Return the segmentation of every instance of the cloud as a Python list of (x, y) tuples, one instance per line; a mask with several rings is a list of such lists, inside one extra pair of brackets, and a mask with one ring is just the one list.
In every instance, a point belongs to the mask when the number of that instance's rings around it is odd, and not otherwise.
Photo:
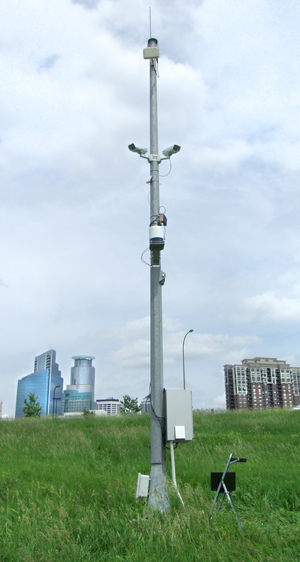
[(270, 292), (269, 291), (265, 293), (244, 299), (243, 308), (244, 308), (245, 314), (240, 317), (240, 320), (252, 321), (252, 320), (257, 319), (264, 322), (268, 321), (281, 322), (298, 322), (300, 319), (300, 298), (285, 296), (281, 295), (274, 291)]
[(226, 402), (225, 391), (222, 395), (218, 396), (214, 399), (214, 405), (216, 408), (220, 408), (225, 409), (226, 405)]
[(286, 356), (279, 359), (281, 359), (285, 361), (292, 366), (295, 366), (297, 364), (297, 360), (296, 356), (292, 355), (290, 356)]
[(71, 0), (73, 4), (79, 4), (88, 9), (95, 9), (99, 3), (99, 0)]
[(150, 315), (141, 319), (137, 319), (127, 323), (125, 327), (113, 328), (107, 333), (107, 337), (108, 337), (114, 340), (129, 340), (133, 338), (137, 338), (142, 336), (144, 338), (149, 338), (150, 332)]
[[(129, 322), (121, 331), (112, 330), (107, 336), (112, 338), (117, 341), (125, 342), (119, 349), (111, 354), (111, 360), (120, 366), (136, 368), (142, 367), (150, 365), (150, 317)], [(207, 357), (228, 354), (228, 350), (235, 349), (235, 353), (240, 355), (245, 353), (248, 345), (248, 349), (261, 343), (261, 339), (255, 336), (235, 336), (207, 334), (198, 334), (194, 332), (186, 337), (185, 346), (185, 352), (191, 362)], [(164, 325), (163, 351), (164, 361), (164, 365), (170, 366), (182, 363), (182, 348), (185, 332), (173, 330), (178, 322), (168, 318)]]
[(41, 70), (46, 69), (44, 70), (49, 70), (53, 68), (60, 56), (54, 53), (45, 58), (40, 64), (39, 69)]

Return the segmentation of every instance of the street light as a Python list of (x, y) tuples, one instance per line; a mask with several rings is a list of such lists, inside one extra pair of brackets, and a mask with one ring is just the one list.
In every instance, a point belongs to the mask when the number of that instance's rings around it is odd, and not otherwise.
[[(55, 400), (57, 400), (55, 397), (55, 392), (57, 388), (60, 388), (60, 385), (56, 385), (58, 386), (55, 386), (53, 394), (53, 417), (54, 415), (54, 408)], [(56, 409), (56, 414), (57, 412), (57, 407)]]
[(185, 340), (188, 334), (194, 331), (192, 330), (194, 329), (190, 329), (185, 335), (183, 341), (182, 351), (183, 363), (183, 387), (185, 391), (185, 365), (184, 352), (184, 348)]

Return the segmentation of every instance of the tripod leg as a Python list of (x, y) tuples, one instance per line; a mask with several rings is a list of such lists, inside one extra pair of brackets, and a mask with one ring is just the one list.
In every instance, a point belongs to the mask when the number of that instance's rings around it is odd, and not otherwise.
[[(213, 504), (210, 511), (209, 518), (211, 518), (213, 509), (216, 504), (217, 500), (222, 488), (222, 485), (224, 485), (224, 480), (228, 469), (230, 465), (231, 459), (233, 455), (231, 453), (228, 460), (224, 471), (218, 487), (213, 503)], [(221, 502), (222, 503), (224, 498), (223, 498)]]
[(223, 502), (225, 497), (225, 492), (224, 492), (220, 503), (217, 509), (218, 509), (219, 512), (222, 507)]
[(223, 487), (225, 491), (225, 492), (223, 497), (224, 499), (225, 493), (227, 497), (231, 507), (236, 517), (239, 526), (242, 530), (242, 524), (240, 520), (236, 510), (235, 508), (229, 492), (228, 491), (225, 484), (223, 482)]

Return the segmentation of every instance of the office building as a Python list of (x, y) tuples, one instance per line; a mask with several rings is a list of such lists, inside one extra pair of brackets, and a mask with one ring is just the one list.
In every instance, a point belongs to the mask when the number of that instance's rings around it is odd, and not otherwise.
[(42, 409), (40, 415), (47, 415), (55, 413), (61, 416), (62, 412), (62, 402), (63, 380), (58, 364), (55, 362), (56, 356), (56, 351), (50, 350), (34, 358), (34, 372), (24, 377), (18, 381), (15, 417), (24, 417), (23, 409), (24, 405), (24, 398), (28, 399), (29, 393), (34, 393)]
[(74, 365), (71, 369), (70, 383), (67, 387), (63, 394), (63, 413), (79, 412), (83, 412), (83, 410), (90, 410), (95, 409), (94, 397), (95, 375), (95, 369), (92, 362), (95, 357), (83, 355), (72, 357), (74, 361)]
[(102, 399), (97, 399), (96, 402), (96, 410), (101, 410), (105, 411), (108, 415), (116, 415), (120, 413), (120, 411), (122, 404), (119, 399), (115, 399), (111, 397), (112, 398)]
[(300, 404), (300, 367), (291, 367), (286, 361), (273, 358), (256, 357), (252, 359), (245, 359), (238, 365), (224, 365), (225, 377), (226, 403), (227, 409), (253, 408), (258, 409), (277, 407), (291, 407)]
[(141, 403), (141, 411), (142, 413), (146, 413), (151, 412), (151, 395), (149, 394), (145, 397), (144, 397)]

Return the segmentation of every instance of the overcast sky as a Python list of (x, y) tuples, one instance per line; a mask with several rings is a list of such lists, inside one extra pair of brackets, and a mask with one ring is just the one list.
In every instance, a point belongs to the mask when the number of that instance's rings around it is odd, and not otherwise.
[[(149, 148), (149, 62), (142, 59), (150, 35), (148, 0), (11, 0), (0, 4), (0, 245), (0, 301), (1, 305), (0, 392), (4, 414), (14, 415), (18, 379), (33, 372), (34, 357), (53, 347), (66, 385), (70, 383), (72, 355), (86, 354), (95, 356), (96, 398), (131, 396), (140, 400), (150, 391), (149, 334), (150, 269), (139, 257), (148, 246), (149, 204), (149, 164), (126, 148), (132, 142)], [(160, 50), (158, 88), (159, 150), (176, 143), (183, 148), (173, 157), (171, 174), (168, 162), (161, 162), (160, 200), (168, 219), (161, 269), (167, 273), (163, 293), (164, 355), (164, 385), (168, 388), (182, 387), (182, 341), (187, 330), (194, 329), (185, 341), (186, 385), (193, 390), (193, 408), (225, 407), (223, 365), (258, 356), (278, 357), (300, 366), (300, 188), (300, 2), (293, 0), (168, 0), (164, 2), (152, 1), (152, 35), (158, 39)]]

